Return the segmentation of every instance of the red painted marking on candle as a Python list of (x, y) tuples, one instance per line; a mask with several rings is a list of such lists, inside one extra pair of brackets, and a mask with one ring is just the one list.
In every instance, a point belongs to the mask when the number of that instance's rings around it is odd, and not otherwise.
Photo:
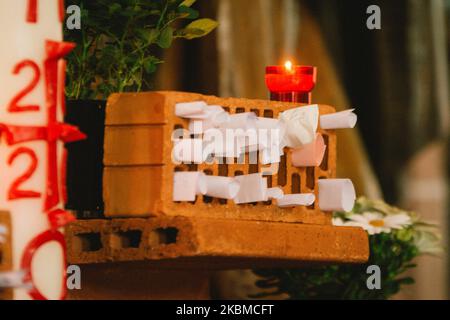
[(24, 278), (24, 282), (29, 283), (30, 281), (33, 285), (33, 288), (27, 293), (35, 300), (48, 300), (39, 290), (36, 286), (34, 282), (32, 271), (32, 262), (37, 250), (47, 243), (54, 241), (58, 243), (62, 247), (63, 264), (63, 268), (62, 272), (63, 276), (60, 300), (64, 300), (67, 294), (66, 279), (66, 267), (67, 263), (66, 258), (66, 245), (64, 236), (61, 232), (54, 230), (49, 230), (42, 233), (30, 241), (24, 250), (21, 261), (21, 269), (26, 271)]
[(65, 90), (64, 89), (66, 85), (66, 77), (67, 63), (65, 60), (61, 59), (59, 63), (58, 87), (59, 93), (59, 97), (61, 108), (63, 115), (67, 114), (66, 113), (66, 111)]
[(76, 219), (70, 212), (60, 209), (56, 209), (48, 213), (48, 218), (52, 229), (56, 230), (59, 228), (63, 227), (72, 222), (76, 220)]
[(11, 154), (8, 160), (8, 165), (11, 166), (17, 158), (22, 155), (26, 155), (30, 158), (31, 162), (26, 171), (13, 182), (8, 192), (8, 200), (15, 200), (27, 198), (37, 198), (41, 197), (41, 193), (29, 190), (20, 190), (21, 185), (31, 178), (36, 170), (38, 163), (38, 159), (35, 152), (31, 149), (23, 147), (21, 147)]
[[(29, 23), (37, 23), (38, 21), (38, 0), (28, 0), (27, 10), (26, 21)], [(65, 10), (65, 4), (64, 0), (58, 0), (58, 14), (60, 22), (64, 22)]]
[(40, 107), (37, 105), (25, 105), (23, 106), (19, 105), (21, 100), (24, 98), (35, 89), (39, 82), (41, 77), (40, 69), (38, 65), (34, 61), (30, 60), (23, 60), (17, 64), (14, 68), (13, 73), (14, 75), (18, 75), (24, 68), (31, 68), (34, 74), (34, 75), (30, 83), (23, 89), (13, 98), (9, 104), (8, 109), (9, 112), (20, 112), (35, 111), (39, 111)]
[(38, 0), (28, 0), (27, 11), (26, 21), (29, 23), (36, 23), (37, 21), (37, 11)]
[(61, 191), (64, 205), (65, 204), (66, 204), (68, 200), (67, 185), (67, 168), (68, 152), (64, 147), (62, 160), (61, 167)]
[(59, 123), (48, 127), (35, 127), (17, 126), (4, 124), (0, 124), (0, 135), (4, 134), (6, 141), (8, 145), (14, 145), (25, 142), (45, 140), (58, 140), (58, 139), (67, 143), (85, 139), (87, 136), (80, 132), (77, 127), (64, 123)]
[(65, 11), (65, 1), (63, 0), (59, 0), (59, 14), (60, 22), (63, 22), (64, 21)]
[[(70, 52), (76, 46), (72, 43), (49, 41), (46, 41), (46, 50), (47, 56), (44, 63), (45, 69), (46, 98), (46, 102), (48, 113), (48, 126), (53, 127), (57, 122), (58, 83), (58, 61)], [(60, 200), (58, 184), (57, 157), (57, 140), (58, 134), (55, 134), (55, 136), (48, 140), (47, 149), (47, 153), (48, 157), (47, 162), (47, 184), (46, 195), (44, 203), (44, 210), (47, 211), (53, 208), (58, 204)]]

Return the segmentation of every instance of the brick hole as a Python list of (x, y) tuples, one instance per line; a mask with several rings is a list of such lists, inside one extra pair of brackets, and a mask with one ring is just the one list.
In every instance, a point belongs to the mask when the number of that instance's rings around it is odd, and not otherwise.
[(142, 238), (142, 231), (140, 230), (128, 230), (130, 231), (125, 231), (113, 233), (112, 236), (112, 242), (114, 247), (119, 248), (139, 248)]
[(152, 231), (149, 237), (149, 242), (150, 246), (156, 246), (163, 245), (176, 244), (179, 232), (178, 228), (173, 227), (169, 227), (167, 228), (158, 228)]
[(225, 112), (230, 112), (230, 108), (228, 107), (221, 107), (223, 108)]
[(185, 168), (181, 166), (176, 166), (174, 169), (175, 172), (181, 172), (185, 171)]
[(240, 170), (239, 171), (235, 171), (234, 174), (234, 176), (239, 176), (244, 175), (244, 172)]
[(273, 110), (267, 109), (265, 110), (264, 111), (263, 116), (266, 118), (273, 118), (274, 115)]
[(325, 171), (329, 170), (328, 169), (328, 165), (329, 149), (329, 136), (327, 135), (323, 135), (324, 142), (326, 147), (324, 157), (322, 163), (321, 162), (320, 168)]
[[(228, 175), (228, 165), (226, 164), (219, 164), (218, 167), (218, 175), (221, 176), (227, 177)], [(227, 199), (219, 199), (219, 204), (223, 205), (227, 204)]]
[[(203, 203), (211, 203), (213, 200), (213, 198), (205, 195), (203, 197)], [(208, 170), (204, 170), (204, 173), (207, 175), (213, 175), (213, 174), (212, 170), (206, 169)]]
[[(272, 187), (272, 176), (267, 176), (267, 187), (270, 188)], [(264, 204), (266, 205), (270, 205), (272, 204), (272, 200), (267, 200), (269, 201), (265, 201)]]
[(295, 174), (292, 174), (291, 190), (292, 194), (296, 194), (301, 193), (301, 186), (300, 188), (301, 180), (300, 175), (297, 173), (293, 173)]
[(85, 233), (77, 234), (74, 237), (74, 245), (76, 249), (75, 251), (82, 252), (95, 252), (101, 250), (103, 247), (101, 239), (101, 234), (98, 232), (93, 232), (89, 233)]
[[(184, 126), (180, 124), (176, 124), (175, 126), (174, 124), (174, 132), (175, 130), (184, 129)], [(184, 139), (184, 136), (182, 136), (180, 137), (177, 138)]]
[(309, 189), (314, 190), (315, 186), (315, 167), (309, 167), (307, 168), (306, 169), (306, 185)]
[(198, 164), (188, 164), (188, 171), (193, 172), (199, 171), (198, 170)]
[[(249, 170), (249, 174), (257, 173), (259, 172), (258, 157), (258, 151), (253, 151), (255, 152), (250, 152), (248, 155)], [(254, 163), (250, 164), (250, 160), (253, 160), (254, 157), (257, 160), (256, 163)]]
[(287, 155), (283, 154), (280, 161), (278, 175), (278, 185), (283, 186), (285, 186), (287, 183), (287, 173), (286, 160), (286, 156)]
[(236, 109), (236, 114), (241, 113), (245, 113), (245, 108), (239, 107), (237, 108)]
[(251, 109), (250, 111), (256, 114), (256, 116), (259, 116), (260, 114), (260, 110), (258, 109)]

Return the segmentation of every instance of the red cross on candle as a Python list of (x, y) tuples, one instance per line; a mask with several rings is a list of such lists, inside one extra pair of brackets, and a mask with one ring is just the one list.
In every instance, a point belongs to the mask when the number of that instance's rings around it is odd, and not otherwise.
[(17, 126), (5, 124), (0, 124), (0, 133), (5, 134), (7, 143), (11, 145), (32, 141), (46, 141), (47, 145), (47, 183), (46, 194), (44, 204), (44, 211), (47, 212), (53, 209), (60, 201), (60, 197), (58, 180), (57, 145), (58, 140), (65, 142), (70, 142), (85, 139), (85, 135), (79, 131), (77, 127), (57, 121), (57, 109), (58, 93), (64, 89), (62, 82), (58, 85), (58, 65), (61, 59), (66, 55), (74, 48), (74, 44), (64, 42), (46, 41), (46, 58), (44, 62), (46, 92), (47, 124), (45, 127), (21, 126)]

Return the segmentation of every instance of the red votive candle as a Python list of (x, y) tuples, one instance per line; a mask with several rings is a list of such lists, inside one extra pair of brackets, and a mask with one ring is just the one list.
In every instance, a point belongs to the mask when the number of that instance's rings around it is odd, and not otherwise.
[(270, 66), (266, 67), (266, 74), (265, 76), (266, 84), (270, 92), (270, 99), (276, 101), (305, 103), (310, 104), (311, 102), (311, 92), (314, 88), (316, 82), (317, 68), (312, 66), (293, 66), (291, 62), (288, 61), (284, 66)]

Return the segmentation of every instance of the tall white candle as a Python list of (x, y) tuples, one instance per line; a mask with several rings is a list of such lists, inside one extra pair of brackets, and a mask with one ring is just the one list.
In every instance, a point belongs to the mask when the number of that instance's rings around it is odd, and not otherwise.
[[(0, 1), (0, 126), (1, 133), (0, 154), (0, 208), (10, 212), (12, 221), (13, 265), (14, 271), (22, 270), (26, 257), (26, 249), (35, 244), (38, 248), (30, 263), (33, 284), (46, 298), (57, 299), (61, 297), (65, 271), (63, 247), (57, 240), (61, 241), (61, 234), (55, 229), (51, 232), (48, 211), (63, 208), (60, 183), (53, 190), (49, 188), (49, 171), (55, 170), (59, 180), (63, 157), (63, 142), (58, 138), (56, 144), (56, 157), (50, 157), (48, 138), (50, 130), (42, 131), (48, 135), (37, 139), (40, 134), (33, 134), (32, 141), (18, 142), (22, 136), (15, 131), (13, 126), (22, 127), (35, 127), (48, 128), (49, 120), (49, 98), (46, 92), (49, 82), (48, 71), (51, 66), (45, 63), (48, 53), (46, 49), (46, 41), (62, 42), (62, 27), (61, 16), (62, 0), (15, 0), (13, 1)], [(14, 289), (14, 299), (27, 299), (34, 298), (27, 289)], [(56, 121), (63, 121), (60, 96), (57, 105)], [(40, 245), (37, 243), (48, 235), (54, 239)], [(56, 196), (49, 202), (49, 190)], [(56, 159), (55, 168), (50, 168), (52, 161)]]

